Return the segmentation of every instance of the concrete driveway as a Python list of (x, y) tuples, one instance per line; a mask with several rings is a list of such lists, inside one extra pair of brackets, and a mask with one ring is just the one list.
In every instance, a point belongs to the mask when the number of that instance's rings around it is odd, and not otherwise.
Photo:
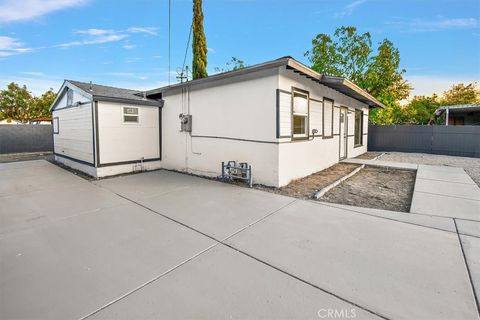
[(227, 318), (250, 319), (479, 319), (474, 287), (480, 288), (480, 222), (417, 214), (405, 214), (369, 209), (309, 202), (166, 171), (159, 171), (89, 182), (42, 160), (0, 164), (0, 319), (223, 319)]

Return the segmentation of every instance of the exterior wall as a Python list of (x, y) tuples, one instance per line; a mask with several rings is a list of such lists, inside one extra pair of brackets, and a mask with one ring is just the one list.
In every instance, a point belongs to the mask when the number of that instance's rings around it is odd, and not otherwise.
[[(172, 90), (162, 95), (165, 102), (162, 117), (162, 135), (163, 139), (162, 158), (162, 166), (166, 168), (209, 176), (221, 175), (221, 161), (237, 160), (241, 162), (247, 162), (252, 165), (253, 179), (255, 183), (277, 185), (278, 169), (278, 150), (276, 142), (276, 112), (275, 108), (278, 79), (277, 69), (256, 72), (215, 83), (210, 83)], [(179, 113), (192, 115), (192, 133), (180, 132)]]
[(55, 161), (60, 163), (64, 165), (79, 171), (81, 171), (93, 177), (97, 177), (97, 170), (94, 166), (80, 163), (60, 156), (55, 155), (54, 157)]
[[(127, 173), (132, 173), (140, 170), (140, 166), (137, 164), (133, 164), (128, 164), (118, 165), (96, 168), (94, 177), (100, 178), (110, 176)], [(143, 163), (143, 171), (149, 171), (159, 169), (161, 168), (161, 161), (151, 161)]]
[(59, 134), (53, 134), (54, 146), (54, 152), (58, 154), (62, 155), (92, 164), (94, 164), (94, 148), (93, 135), (92, 112), (92, 107), (91, 102), (77, 106), (60, 109), (56, 109), (53, 111), (52, 118), (58, 117), (59, 129)]
[[(278, 87), (281, 91), (290, 92), (293, 87), (308, 91), (310, 99), (309, 133), (314, 129), (318, 130), (318, 135), (322, 135), (323, 116), (322, 103), (314, 100), (321, 101), (325, 98), (334, 99), (333, 138), (314, 137), (310, 136), (310, 140), (293, 140), (289, 137), (279, 138), (279, 173), (277, 186), (283, 186), (294, 180), (324, 169), (338, 162), (340, 155), (340, 138), (339, 134), (340, 120), (340, 106), (348, 107), (349, 111), (347, 118), (348, 130), (347, 157), (354, 157), (367, 151), (368, 106), (335, 90), (322, 85), (285, 68), (279, 68)], [(354, 109), (361, 109), (364, 113), (364, 129), (363, 146), (354, 147)], [(279, 121), (284, 126), (289, 126), (291, 120), (281, 113)], [(288, 101), (285, 97), (282, 101)]]
[[(159, 121), (159, 108), (155, 107), (106, 102), (98, 102), (97, 108), (98, 122), (99, 160), (99, 166), (106, 164), (129, 161), (140, 161), (141, 158), (148, 159), (156, 159), (160, 158)], [(123, 123), (123, 107), (134, 107), (139, 109), (139, 123)]]

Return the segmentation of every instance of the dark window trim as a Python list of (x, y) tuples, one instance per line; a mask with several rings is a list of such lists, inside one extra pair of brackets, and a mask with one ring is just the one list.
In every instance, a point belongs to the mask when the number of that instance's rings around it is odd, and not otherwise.
[[(59, 134), (59, 117), (53, 117), (52, 120), (52, 128), (53, 134)], [(57, 129), (55, 132), (55, 127), (54, 123), (56, 119), (57, 123)]]
[[(324, 139), (328, 139), (333, 138), (333, 133), (334, 113), (334, 100), (329, 98), (325, 98), (324, 96), (322, 103), (322, 138)], [(332, 102), (331, 115), (331, 133), (328, 135), (325, 134), (325, 101), (330, 101)]]
[[(294, 140), (308, 140), (310, 137), (310, 100), (309, 95), (310, 97), (310, 93), (309, 91), (298, 88), (292, 86), (291, 91), (291, 139)], [(294, 115), (293, 113), (294, 101), (294, 96), (295, 92), (306, 95), (307, 97), (307, 118), (305, 122), (305, 127), (306, 135), (304, 136), (295, 136), (294, 133), (294, 123), (293, 119)]]

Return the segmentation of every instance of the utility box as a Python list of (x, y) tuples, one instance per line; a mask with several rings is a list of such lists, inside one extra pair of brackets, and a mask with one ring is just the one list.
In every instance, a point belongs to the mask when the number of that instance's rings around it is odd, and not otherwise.
[(184, 132), (191, 132), (192, 130), (192, 116), (190, 115), (181, 114), (180, 116), (181, 126), (181, 131)]

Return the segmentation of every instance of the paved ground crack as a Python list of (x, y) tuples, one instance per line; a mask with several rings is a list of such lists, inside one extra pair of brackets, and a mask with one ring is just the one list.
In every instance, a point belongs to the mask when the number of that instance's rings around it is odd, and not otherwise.
[(458, 232), (458, 229), (455, 218), (453, 218), (454, 223), (457, 233), (457, 235), (463, 258), (467, 273), (474, 298), (476, 304), (477, 312), (477, 316), (480, 316), (480, 308), (478, 298), (475, 287), (473, 283), (471, 274), (470, 270), (465, 253), (460, 235)]

